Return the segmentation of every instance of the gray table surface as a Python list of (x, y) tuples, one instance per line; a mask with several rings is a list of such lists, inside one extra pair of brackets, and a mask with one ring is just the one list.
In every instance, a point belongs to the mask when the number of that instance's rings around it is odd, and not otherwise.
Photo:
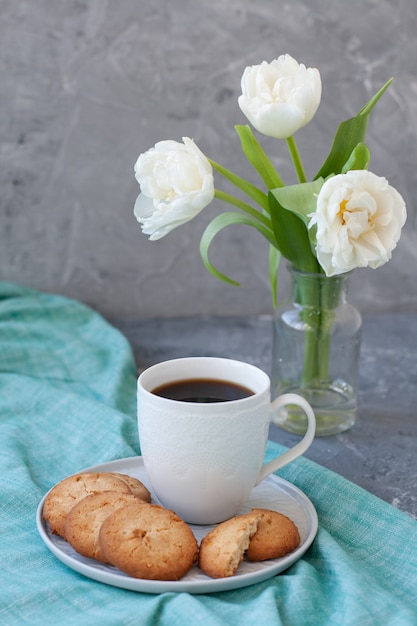
[[(417, 519), (417, 314), (391, 313), (363, 317), (358, 420), (352, 429), (337, 435), (317, 438), (304, 456), (332, 470)], [(251, 362), (270, 374), (272, 326), (271, 317), (208, 317), (143, 320), (132, 322), (110, 321), (124, 333), (131, 343), (139, 371), (159, 361), (187, 356), (220, 356)], [(275, 426), (271, 426), (269, 439), (291, 447), (300, 438)]]

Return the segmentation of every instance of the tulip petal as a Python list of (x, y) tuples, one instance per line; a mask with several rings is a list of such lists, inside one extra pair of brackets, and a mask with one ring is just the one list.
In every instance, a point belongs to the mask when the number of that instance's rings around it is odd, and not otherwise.
[(252, 125), (262, 134), (280, 139), (285, 139), (292, 136), (296, 131), (307, 124), (315, 114), (320, 103), (321, 95), (321, 78), (318, 70), (314, 68), (307, 68), (288, 55), (283, 55), (270, 63), (263, 62), (259, 65), (246, 68), (241, 79), (242, 94), (238, 99), (239, 106)]
[(183, 143), (168, 140), (157, 143), (154, 147), (139, 156), (135, 166), (135, 175), (141, 187), (142, 192), (137, 198), (134, 209), (134, 213), (141, 226), (144, 233), (150, 236), (151, 240), (159, 239), (175, 228), (187, 222), (192, 219), (213, 200), (215, 191), (212, 168), (208, 160), (191, 139), (183, 137)]
[(317, 199), (317, 209), (310, 222), (310, 226), (317, 225), (316, 242), (316, 254), (320, 264), (328, 277), (362, 267), (378, 268), (391, 258), (392, 251), (398, 243), (401, 231), (406, 219), (406, 210), (405, 203), (398, 191), (389, 185), (387, 180), (366, 170), (352, 170), (344, 174), (339, 174), (326, 180), (321, 189)]

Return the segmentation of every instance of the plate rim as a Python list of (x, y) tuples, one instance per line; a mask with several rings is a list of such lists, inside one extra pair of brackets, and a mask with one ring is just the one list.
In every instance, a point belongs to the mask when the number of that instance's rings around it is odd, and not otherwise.
[[(281, 558), (260, 562), (260, 569), (235, 575), (231, 577), (217, 579), (208, 577), (202, 580), (189, 580), (167, 581), (140, 579), (131, 577), (110, 565), (106, 565), (80, 555), (69, 546), (69, 552), (73, 551), (74, 555), (68, 554), (52, 541), (48, 527), (42, 516), (44, 502), (48, 494), (55, 485), (50, 488), (44, 495), (38, 505), (36, 513), (36, 523), (38, 532), (45, 545), (56, 558), (72, 570), (90, 579), (112, 586), (138, 592), (156, 594), (168, 592), (198, 594), (203, 594), (242, 588), (264, 581), (286, 570), (302, 557), (312, 544), (318, 532), (318, 517), (316, 509), (306, 494), (295, 485), (275, 474), (271, 474), (264, 481), (272, 482), (295, 494), (297, 503), (302, 506), (308, 525), (308, 534), (304, 541), (296, 550)], [(129, 466), (141, 466), (145, 473), (142, 456), (138, 455), (100, 463), (75, 472), (77, 474), (85, 472), (114, 471), (128, 473)]]

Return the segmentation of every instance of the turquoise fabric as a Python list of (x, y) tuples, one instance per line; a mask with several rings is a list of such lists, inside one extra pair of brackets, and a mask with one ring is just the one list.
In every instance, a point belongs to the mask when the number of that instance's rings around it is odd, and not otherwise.
[[(267, 624), (271, 625), (320, 626), (417, 625), (417, 524), (411, 518), (335, 474), (303, 458), (280, 471), (280, 475), (298, 486), (310, 497), (319, 514), (319, 532), (312, 546), (303, 558), (285, 572), (267, 581), (241, 590), (205, 595), (174, 594), (148, 595), (110, 587), (83, 577), (59, 562), (47, 549), (37, 533), (35, 518), (38, 503), (49, 488), (67, 475), (94, 464), (139, 454), (135, 414), (136, 374), (131, 349), (124, 337), (92, 310), (69, 299), (5, 283), (0, 285), (0, 551), (0, 623), (9, 626), (16, 624), (41, 625), (149, 625), (184, 626), (200, 624), (210, 626)], [(268, 443), (267, 459), (277, 452), (277, 444)]]

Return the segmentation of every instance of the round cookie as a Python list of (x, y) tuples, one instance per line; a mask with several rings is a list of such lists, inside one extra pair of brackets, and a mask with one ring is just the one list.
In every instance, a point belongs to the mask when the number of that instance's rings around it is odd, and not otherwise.
[(100, 548), (108, 561), (132, 577), (155, 580), (177, 580), (183, 577), (193, 565), (198, 553), (198, 544), (191, 530), (184, 521), (177, 516), (174, 512), (154, 504), (134, 503), (119, 509), (110, 515), (102, 524), (99, 535)]
[(242, 560), (250, 542), (251, 538), (256, 532), (261, 515), (252, 512), (248, 514), (236, 516), (226, 521), (221, 523), (214, 528), (202, 539), (199, 552), (199, 566), (204, 573), (214, 578), (220, 578), (233, 576)]
[(298, 530), (293, 521), (285, 515), (275, 511), (262, 509), (253, 509), (251, 513), (261, 516), (256, 532), (251, 539), (246, 554), (249, 561), (260, 561), (282, 557), (297, 548), (300, 542), (300, 538)]
[(127, 484), (133, 495), (137, 497), (146, 502), (151, 502), (151, 495), (149, 491), (146, 487), (140, 480), (133, 477), (129, 475), (121, 473), (111, 472), (111, 476), (112, 475), (118, 478)]
[(43, 517), (49, 524), (52, 533), (65, 537), (65, 518), (73, 506), (83, 498), (93, 493), (104, 491), (114, 491), (131, 494), (131, 491), (126, 483), (114, 476), (108, 473), (83, 473), (70, 476), (58, 483), (48, 494), (45, 500), (43, 508)]
[(105, 563), (106, 559), (102, 553), (99, 543), (99, 532), (102, 524), (108, 516), (119, 508), (133, 502), (144, 502), (131, 494), (125, 493), (121, 493), (114, 491), (102, 491), (104, 492), (94, 493), (83, 498), (71, 508), (66, 517), (64, 530), (65, 538), (78, 553), (89, 558), (92, 558)]

